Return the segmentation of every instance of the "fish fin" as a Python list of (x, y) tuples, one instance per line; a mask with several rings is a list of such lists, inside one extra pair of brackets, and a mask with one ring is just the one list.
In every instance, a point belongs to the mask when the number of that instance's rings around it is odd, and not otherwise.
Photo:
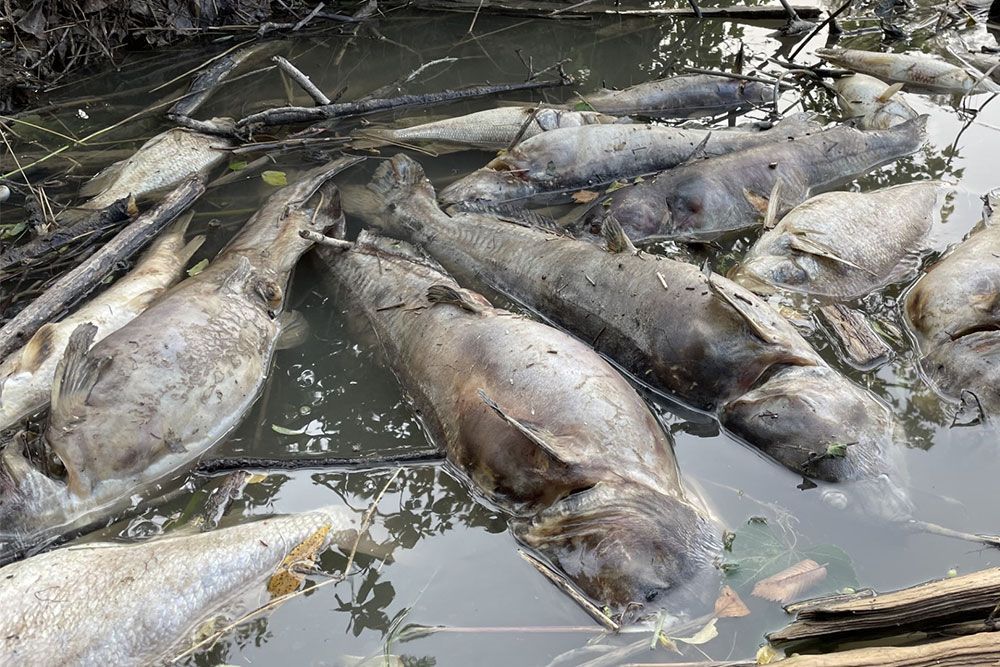
[(100, 171), (80, 187), (79, 195), (83, 197), (93, 197), (103, 192), (111, 186), (121, 173), (122, 170), (131, 158), (126, 158), (110, 165)]
[(764, 320), (754, 302), (744, 294), (742, 288), (715, 273), (711, 273), (707, 276), (708, 284), (713, 293), (737, 311), (758, 337), (766, 343), (777, 345), (781, 343), (781, 339), (773, 323)]
[(885, 278), (885, 284), (891, 284), (903, 282), (907, 282), (918, 274), (924, 258), (929, 250), (925, 247), (921, 247), (912, 250), (904, 254)]
[(835, 250), (823, 243), (814, 239), (811, 239), (802, 233), (790, 234), (789, 246), (793, 249), (803, 253), (809, 254), (829, 260), (864, 272), (874, 276), (877, 275), (872, 271), (838, 255)]
[(56, 330), (55, 324), (47, 323), (40, 327), (22, 349), (18, 363), (18, 370), (22, 372), (34, 373), (53, 352), (53, 335)]
[(771, 229), (777, 224), (778, 218), (778, 208), (780, 200), (781, 180), (777, 179), (768, 199), (768, 204), (765, 211), (763, 225), (764, 229)]
[(562, 234), (563, 229), (555, 219), (525, 208), (509, 204), (493, 204), (476, 201), (461, 201), (449, 206), (447, 212), (471, 213), (488, 215), (496, 218), (501, 221), (541, 230), (549, 233)]
[(390, 159), (382, 162), (373, 174), (371, 179), (367, 185), (368, 189), (383, 198), (390, 200), (397, 199), (400, 195), (399, 191), (416, 190), (422, 188), (429, 188), (433, 196), (433, 188), (429, 183), (421, 165), (411, 158), (403, 154), (397, 154)]
[(637, 254), (638, 250), (626, 233), (614, 214), (609, 213), (602, 222), (602, 227), (601, 231), (607, 245), (607, 250), (612, 253), (617, 253), (628, 252), (631, 254)]
[(99, 328), (89, 322), (77, 326), (71, 334), (63, 355), (56, 368), (51, 397), (53, 419), (63, 423), (68, 423), (79, 417), (92, 389), (98, 381), (100, 374), (111, 361), (111, 357), (97, 357), (88, 353)]
[(300, 346), (308, 340), (310, 333), (310, 328), (307, 321), (300, 311), (292, 310), (283, 312), (278, 316), (279, 332), (275, 350), (282, 350), (289, 349)]
[(761, 216), (766, 216), (770, 203), (768, 198), (759, 195), (745, 188), (743, 188), (743, 194), (745, 199), (753, 208), (759, 212)]
[(904, 83), (899, 82), (887, 87), (880, 95), (876, 97), (876, 101), (881, 104), (883, 104), (887, 102), (904, 87)]
[(393, 257), (420, 265), (442, 274), (447, 274), (446, 270), (437, 262), (419, 247), (404, 241), (400, 241), (392, 238), (371, 233), (367, 230), (362, 230), (356, 240), (354, 250), (374, 255)]
[(433, 304), (449, 304), (457, 306), (463, 310), (477, 314), (482, 314), (487, 306), (475, 299), (472, 293), (467, 290), (440, 283), (429, 286), (426, 293), (426, 298)]
[(218, 289), (221, 292), (239, 292), (253, 273), (253, 267), (250, 261), (247, 257), (240, 255), (236, 266), (228, 276), (223, 280)]
[(571, 458), (566, 456), (564, 449), (558, 446), (556, 437), (534, 425), (518, 419), (507, 413), (480, 388), (477, 392), (481, 400), (503, 420), (519, 432), (534, 444), (554, 461), (561, 464), (569, 465), (573, 462)]

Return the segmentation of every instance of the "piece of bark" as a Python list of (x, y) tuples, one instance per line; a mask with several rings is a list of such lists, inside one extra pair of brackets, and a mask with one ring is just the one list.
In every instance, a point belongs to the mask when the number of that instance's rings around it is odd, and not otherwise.
[(874, 331), (863, 314), (841, 304), (826, 305), (820, 309), (832, 334), (836, 336), (850, 364), (860, 370), (869, 370), (892, 357), (892, 350)]
[(979, 667), (1000, 664), (1000, 632), (983, 632), (977, 634), (914, 646), (898, 647), (878, 647), (862, 648), (821, 655), (799, 655), (773, 663), (785, 667), (916, 667)]
[(198, 177), (192, 177), (184, 182), (165, 197), (158, 206), (140, 216), (85, 261), (62, 277), (40, 296), (6, 324), (0, 331), (0, 359), (20, 347), (44, 324), (89, 293), (112, 271), (116, 263), (129, 259), (183, 212), (201, 195), (205, 188)]

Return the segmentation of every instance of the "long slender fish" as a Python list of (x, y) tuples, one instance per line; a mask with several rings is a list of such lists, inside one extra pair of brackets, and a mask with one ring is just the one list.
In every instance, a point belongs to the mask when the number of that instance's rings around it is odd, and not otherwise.
[(606, 199), (596, 201), (576, 222), (578, 234), (599, 233), (604, 221), (613, 217), (635, 242), (666, 238), (689, 240), (704, 239), (757, 224), (764, 218), (777, 184), (779, 193), (776, 208), (779, 216), (807, 199), (811, 194), (862, 174), (879, 165), (917, 151), (924, 141), (926, 116), (922, 116), (890, 129), (879, 131), (864, 131), (842, 126), (782, 143), (762, 146), (682, 166), (662, 173), (651, 179), (616, 191)]
[(598, 125), (554, 130), (524, 141), (478, 170), (441, 190), (440, 199), (445, 204), (475, 201), (498, 203), (517, 202), (551, 193), (561, 196), (580, 189), (605, 185), (617, 180), (625, 180), (675, 167), (698, 154), (717, 156), (752, 147), (775, 143), (821, 130), (821, 126), (804, 113), (782, 120), (771, 129), (758, 132), (733, 132), (708, 129), (685, 129), (652, 125)]
[(903, 99), (895, 86), (891, 86), (876, 78), (865, 74), (854, 74), (835, 79), (832, 85), (837, 94), (837, 102), (845, 118), (854, 121), (857, 127), (864, 130), (887, 129), (918, 116), (917, 112)]
[(770, 293), (779, 288), (837, 299), (851, 299), (863, 296), (881, 287), (915, 274), (918, 256), (940, 208), (935, 204), (942, 189), (940, 182), (925, 181), (886, 188), (869, 193), (831, 192), (818, 195), (795, 207), (772, 229), (764, 233), (752, 247), (730, 277), (747, 288), (759, 293)]
[(191, 217), (186, 215), (158, 238), (133, 269), (110, 287), (59, 322), (46, 324), (20, 349), (14, 352), (0, 363), (0, 431), (44, 408), (48, 403), (56, 367), (76, 326), (89, 322), (97, 328), (94, 339), (98, 341), (125, 325), (141, 313), (161, 294), (181, 278), (185, 265), (204, 240), (202, 235), (185, 244), (184, 235)]
[[(886, 405), (830, 368), (785, 319), (750, 292), (724, 278), (682, 262), (628, 252), (610, 253), (592, 244), (504, 222), (483, 214), (441, 212), (419, 164), (400, 154), (378, 168), (361, 201), (351, 203), (372, 227), (418, 244), (440, 261), (457, 279), (513, 298), (589, 343), (645, 384), (699, 409), (718, 414), (728, 431), (800, 474), (828, 481), (853, 481), (861, 490), (857, 495), (873, 514), (898, 517), (910, 511), (897, 458), (895, 423)], [(828, 456), (829, 445), (851, 443), (842, 456)]]
[(95, 328), (84, 324), (74, 332), (56, 373), (49, 421), (43, 437), (48, 451), (66, 470), (58, 476), (38, 469), (17, 446), (7, 446), (0, 456), (0, 557), (74, 530), (114, 513), (121, 504), (153, 482), (176, 475), (224, 437), (247, 413), (264, 384), (268, 365), (282, 335), (295, 319), (282, 314), (286, 285), (293, 266), (312, 243), (299, 236), (301, 230), (323, 231), (342, 215), (332, 177), (357, 159), (337, 160), (308, 173), (298, 183), (275, 192), (207, 269), (177, 285), (131, 322), (90, 348)]
[(431, 436), (482, 493), (515, 514), (514, 533), (522, 542), (542, 552), (596, 601), (620, 612), (632, 604), (680, 605), (685, 596), (711, 603), (718, 591), (718, 572), (712, 562), (721, 552), (721, 531), (698, 500), (685, 494), (670, 440), (648, 408), (628, 382), (591, 348), (555, 328), (492, 306), (483, 296), (465, 289), (406, 243), (363, 234), (350, 252), (321, 249), (325, 277), (354, 312), (364, 313), (386, 353), (386, 357)]
[(729, 111), (768, 104), (773, 98), (774, 85), (753, 81), (745, 81), (713, 75), (689, 74), (641, 83), (621, 90), (602, 89), (582, 96), (582, 102), (575, 106), (615, 116), (625, 116), (634, 115), (655, 118), (683, 118), (714, 115)]
[(165, 664), (197, 640), (196, 630), (216, 613), (245, 612), (250, 590), (263, 587), (293, 549), (315, 535), (323, 535), (320, 550), (332, 544), (349, 549), (358, 531), (356, 515), (346, 508), (330, 507), (300, 514), (268, 518), (201, 534), (179, 534), (132, 544), (92, 543), (58, 549), (0, 568), (0, 597), (4, 602), (4, 612), (0, 617), (0, 663), (24, 665), (137, 665)]
[(945, 62), (924, 54), (918, 55), (873, 52), (832, 47), (815, 49), (815, 55), (835, 65), (873, 76), (881, 79), (909, 84), (920, 88), (965, 94), (973, 93), (1000, 92), (1000, 87), (988, 78), (981, 81), (961, 67)]
[(939, 392), (952, 399), (963, 400), (981, 409), (984, 417), (993, 418), (1000, 414), (1000, 190), (995, 190), (988, 196), (992, 213), (978, 230), (951, 250), (922, 277), (906, 295), (905, 310), (911, 329), (915, 332), (922, 358), (921, 365), (926, 377)]

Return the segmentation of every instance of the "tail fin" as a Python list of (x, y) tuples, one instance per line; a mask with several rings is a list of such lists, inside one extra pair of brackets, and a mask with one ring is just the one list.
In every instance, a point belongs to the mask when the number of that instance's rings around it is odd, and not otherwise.
[(384, 162), (376, 169), (367, 188), (386, 201), (390, 201), (422, 190), (433, 198), (435, 194), (433, 188), (427, 179), (424, 171), (420, 164), (404, 154), (398, 154), (389, 160)]

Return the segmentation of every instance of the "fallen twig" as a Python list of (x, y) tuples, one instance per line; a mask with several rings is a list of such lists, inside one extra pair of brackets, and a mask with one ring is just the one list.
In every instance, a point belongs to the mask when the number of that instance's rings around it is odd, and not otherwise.
[(314, 100), (317, 105), (327, 105), (331, 104), (331, 100), (313, 83), (309, 77), (302, 72), (286, 59), (280, 56), (275, 56), (271, 59), (281, 70), (295, 81)]
[[(596, 16), (641, 17), (682, 17), (759, 20), (787, 18), (788, 14), (784, 6), (746, 6), (683, 8), (625, 8), (618, 6), (595, 6), (582, 3), (573, 10), (559, 3), (545, 0), (522, 3), (511, 0), (485, 0), (479, 10), (508, 15), (554, 19), (589, 18)], [(442, 0), (419, 0), (413, 5), (419, 9), (435, 11), (475, 12), (479, 6), (479, 2), (458, 2)], [(822, 13), (818, 6), (793, 6), (794, 11), (801, 17), (816, 18)]]
[(237, 457), (217, 458), (202, 460), (195, 469), (196, 474), (213, 474), (244, 469), (269, 470), (291, 470), (325, 468), (363, 468), (402, 463), (441, 462), (446, 456), (438, 451), (425, 451), (423, 452), (410, 452), (379, 456), (352, 457), (306, 456), (294, 459), (290, 458)]
[(522, 549), (518, 549), (518, 554), (561, 590), (568, 595), (599, 623), (612, 632), (618, 632), (620, 628), (619, 624), (605, 614), (571, 585), (564, 576), (556, 572), (545, 563)]

